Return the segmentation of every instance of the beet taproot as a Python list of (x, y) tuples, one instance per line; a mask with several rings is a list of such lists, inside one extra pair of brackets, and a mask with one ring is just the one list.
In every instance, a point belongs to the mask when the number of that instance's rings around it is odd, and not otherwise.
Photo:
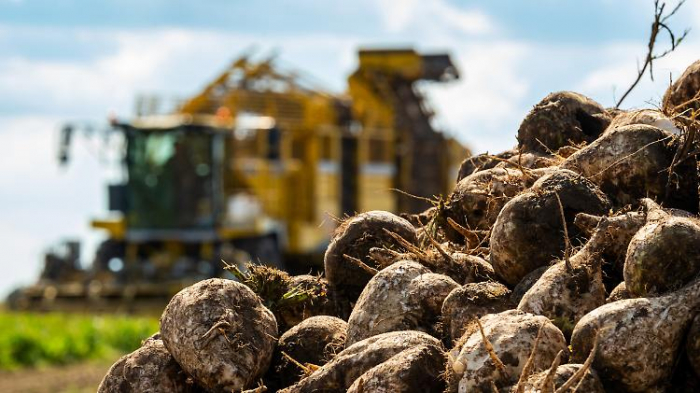
[(548, 155), (530, 152), (528, 153), (517, 154), (507, 160), (496, 165), (497, 168), (536, 169), (540, 169), (552, 167), (557, 165), (564, 160), (558, 155)]
[(591, 182), (576, 173), (566, 170), (559, 170), (539, 179), (528, 192), (522, 193), (508, 202), (499, 215), (493, 227), (490, 241), (491, 263), (497, 275), (507, 284), (516, 285), (528, 273), (557, 259), (562, 257), (567, 246), (567, 238), (570, 243), (578, 242), (579, 231), (572, 225), (576, 214), (582, 212), (601, 214), (609, 210), (610, 204), (607, 197)]
[(414, 330), (424, 331), (436, 335), (436, 324), (439, 318), (441, 306), (446, 296), (459, 285), (447, 276), (431, 273), (429, 269), (413, 261), (402, 261), (393, 264), (381, 271), (371, 279), (360, 296), (349, 318), (346, 345), (349, 346), (359, 341), (375, 335), (391, 331)]
[(530, 366), (533, 372), (539, 372), (548, 369), (559, 352), (567, 349), (566, 341), (561, 331), (546, 318), (515, 310), (511, 310), (496, 314), (489, 314), (480, 319), (486, 341), (480, 331), (473, 332), (453, 349), (449, 357), (447, 370), (448, 392), (492, 392), (492, 382), (498, 389), (510, 386), (516, 383), (537, 341), (537, 346)]
[(568, 338), (574, 326), (584, 315), (605, 303), (606, 291), (603, 281), (602, 268), (602, 252), (610, 242), (616, 240), (614, 235), (636, 223), (636, 228), (641, 227), (641, 221), (632, 220), (632, 225), (628, 215), (610, 218), (602, 217), (593, 235), (579, 251), (572, 258), (562, 260), (547, 269), (539, 279), (525, 294), (518, 305), (518, 309), (530, 313), (549, 317), (561, 330)]
[(620, 282), (609, 294), (606, 300), (606, 303), (611, 303), (619, 300), (630, 299), (636, 297), (627, 290), (626, 285), (624, 281)]
[(311, 368), (324, 365), (343, 349), (347, 330), (347, 323), (339, 318), (330, 316), (313, 316), (301, 322), (283, 334), (279, 340), (268, 375), (265, 379), (267, 387), (271, 389), (280, 389), (291, 385), (297, 382), (305, 375), (303, 367)]
[(457, 183), (463, 179), (479, 171), (490, 169), (494, 167), (503, 161), (508, 159), (518, 154), (516, 150), (509, 150), (493, 155), (486, 153), (473, 156), (470, 156), (463, 160), (458, 171)]
[[(445, 215), (463, 227), (474, 230), (489, 230), (506, 202), (517, 195), (532, 184), (537, 179), (527, 173), (513, 168), (495, 168), (474, 173), (458, 182), (447, 202)], [(452, 239), (460, 239), (459, 234), (453, 234)]]
[(541, 266), (524, 276), (511, 292), (510, 300), (512, 304), (516, 305), (519, 304), (522, 298), (525, 294), (539, 279), (550, 266)]
[(197, 386), (182, 369), (165, 347), (159, 336), (155, 338), (150, 338), (145, 341), (142, 347), (129, 354), (122, 357), (110, 368), (97, 389), (97, 393), (136, 393), (141, 392), (164, 393), (204, 393), (204, 390)]
[(576, 373), (584, 371), (580, 378), (570, 382), (570, 387), (560, 392), (563, 393), (573, 393), (577, 392), (594, 393), (606, 393), (606, 392), (595, 371), (590, 369), (582, 370), (585, 366), (581, 364), (567, 364), (559, 366), (553, 370), (547, 370), (530, 376), (518, 391), (514, 386), (509, 393), (539, 393), (556, 391), (559, 392), (562, 387), (573, 378), (577, 378)]
[(324, 265), (325, 275), (331, 287), (337, 292), (347, 297), (350, 302), (355, 302), (366, 285), (374, 274), (367, 267), (373, 269), (377, 267), (368, 255), (371, 247), (380, 247), (395, 248), (404, 252), (399, 242), (386, 231), (391, 232), (411, 243), (417, 243), (415, 228), (406, 220), (389, 212), (381, 211), (371, 211), (359, 214), (344, 221), (337, 229), (324, 255)]
[(379, 265), (383, 268), (387, 267), (398, 261), (405, 260), (414, 260), (425, 266), (436, 273), (445, 275), (462, 284), (491, 280), (495, 278), (495, 273), (491, 265), (482, 258), (459, 251), (453, 251), (446, 249), (449, 247), (442, 247), (438, 252), (434, 247), (421, 250), (416, 250), (419, 252), (398, 253), (388, 249), (374, 248), (370, 249), (370, 257)]
[(669, 291), (678, 289), (692, 280), (700, 273), (700, 250), (698, 246), (700, 242), (700, 223), (696, 218), (678, 217), (669, 215), (662, 218), (648, 223), (637, 232), (629, 244), (624, 266), (624, 277), (627, 290), (637, 296), (658, 295)]
[(242, 283), (248, 287), (262, 299), (263, 305), (273, 312), (277, 322), (279, 331), (283, 332), (294, 326), (310, 316), (321, 315), (347, 316), (349, 312), (349, 302), (330, 288), (327, 281), (322, 276), (307, 275), (291, 276), (285, 272), (270, 266), (247, 263), (242, 271), (236, 266), (229, 265), (225, 267)]
[(690, 117), (690, 111), (700, 109), (700, 103), (697, 98), (700, 98), (700, 60), (697, 60), (688, 67), (684, 72), (666, 91), (662, 101), (663, 109), (665, 113), (676, 114), (681, 114)]
[(364, 393), (368, 392), (379, 393), (392, 393), (396, 392), (407, 393), (443, 393), (445, 388), (445, 382), (441, 375), (444, 371), (445, 353), (438, 347), (434, 345), (419, 345), (396, 354), (386, 361), (374, 367), (355, 380), (346, 393)]
[(208, 390), (219, 391), (244, 390), (260, 379), (268, 369), (277, 340), (277, 323), (271, 311), (264, 307), (259, 297), (250, 289), (241, 283), (230, 280), (215, 278), (201, 281), (180, 291), (172, 298), (162, 314), (160, 321), (161, 336), (165, 346), (185, 372), (192, 376), (197, 383)]
[[(606, 230), (606, 235), (608, 239), (599, 251), (603, 260), (603, 267), (604, 281), (607, 288), (611, 290), (623, 280), (623, 270), (629, 244), (632, 238), (645, 223), (647, 219), (647, 208), (636, 211), (620, 212), (611, 217), (604, 217), (581, 213), (576, 216), (574, 223), (587, 236), (592, 236), (598, 226), (603, 219), (611, 221)], [(654, 203), (650, 200), (646, 200), (646, 203)], [(645, 205), (644, 201), (640, 204)]]
[(520, 125), (517, 136), (520, 149), (524, 152), (551, 153), (564, 146), (586, 142), (590, 143), (600, 136), (611, 121), (610, 117), (601, 105), (589, 98), (577, 93), (565, 91), (549, 94), (529, 112)]
[(431, 347), (439, 351), (444, 351), (441, 341), (425, 333), (416, 331), (396, 331), (373, 336), (347, 347), (339, 353), (330, 361), (292, 386), (279, 391), (283, 393), (342, 392), (350, 388), (356, 380), (375, 367), (391, 359), (396, 355), (410, 349), (424, 346)]
[(686, 352), (690, 365), (697, 376), (700, 376), (700, 315), (697, 315), (693, 320), (687, 335), (686, 344)]
[(603, 305), (584, 316), (576, 325), (572, 333), (571, 344), (574, 362), (581, 362), (596, 348), (592, 366), (598, 373), (607, 391), (643, 392), (662, 389), (671, 377), (680, 347), (688, 327), (693, 318), (700, 309), (700, 279), (679, 290), (659, 297), (626, 299)]
[(639, 199), (649, 197), (668, 206), (695, 212), (698, 208), (697, 169), (691, 159), (674, 165), (674, 175), (669, 183), (668, 170), (672, 163), (678, 146), (678, 140), (671, 134), (654, 126), (636, 124), (614, 128), (589, 145), (583, 148), (565, 160), (559, 167), (579, 173), (595, 183), (619, 206), (630, 204), (636, 204)]
[(458, 340), (468, 330), (475, 329), (477, 319), (489, 314), (496, 314), (516, 307), (510, 300), (511, 291), (502, 284), (495, 282), (481, 282), (468, 284), (455, 289), (445, 298), (441, 309), (442, 321), (445, 326), (446, 334), (454, 341)]
[(673, 134), (679, 135), (681, 131), (672, 120), (661, 111), (653, 109), (640, 109), (626, 112), (620, 114), (614, 118), (604, 133), (607, 133), (619, 127), (637, 124), (644, 124), (653, 126)]

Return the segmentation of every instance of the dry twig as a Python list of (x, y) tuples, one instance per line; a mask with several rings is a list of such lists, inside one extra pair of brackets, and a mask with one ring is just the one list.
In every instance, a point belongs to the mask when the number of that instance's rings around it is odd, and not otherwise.
[[(673, 16), (685, 2), (687, 0), (682, 0), (667, 14), (665, 14), (666, 6), (665, 2), (659, 4), (659, 0), (655, 0), (654, 5), (655, 9), (654, 14), (654, 19), (651, 26), (651, 30), (647, 47), (647, 52), (643, 66), (639, 69), (636, 79), (617, 102), (615, 108), (619, 108), (623, 101), (638, 84), (648, 69), (651, 80), (654, 81), (653, 70), (653, 62), (664, 57), (676, 49), (679, 44), (684, 40), (689, 32), (689, 29), (684, 30), (678, 38), (668, 25), (669, 18)], [(658, 36), (661, 32), (666, 32), (669, 37), (671, 47), (660, 53), (655, 53), (655, 47)]]
[(343, 257), (350, 262), (355, 265), (359, 267), (363, 270), (370, 274), (375, 275), (378, 273), (378, 270), (371, 267), (366, 264), (359, 259), (343, 253)]
[(590, 368), (595, 357), (598, 347), (599, 337), (597, 334), (594, 340), (593, 347), (586, 360), (580, 369), (575, 372), (562, 386), (557, 389), (555, 393), (564, 393), (576, 383), (577, 383), (577, 387), (573, 390), (576, 391), (584, 378), (586, 373)]
[(545, 324), (541, 324), (538, 330), (538, 332), (530, 354), (522, 370), (517, 384), (515, 389), (515, 393), (524, 393), (524, 384), (531, 372), (534, 362), (534, 360), (539, 343), (541, 339), (542, 329)]
[(475, 318), (486, 349), (491, 359), (494, 363), (496, 367), (503, 373), (506, 378), (509, 378), (509, 374), (504, 364), (498, 357), (493, 346), (488, 338), (485, 333), (482, 325), (479, 319)]
[(564, 211), (563, 205), (559, 196), (555, 191), (555, 195), (557, 200), (562, 221), (563, 228), (564, 230), (565, 250), (564, 256), (567, 269), (570, 273), (574, 271), (570, 261), (571, 251), (572, 248), (568, 232), (567, 224)]
[(554, 391), (554, 379), (556, 371), (560, 364), (562, 356), (563, 356), (564, 350), (560, 350), (555, 358), (552, 363), (546, 376), (541, 382), (538, 387), (539, 391), (543, 393), (549, 393)]

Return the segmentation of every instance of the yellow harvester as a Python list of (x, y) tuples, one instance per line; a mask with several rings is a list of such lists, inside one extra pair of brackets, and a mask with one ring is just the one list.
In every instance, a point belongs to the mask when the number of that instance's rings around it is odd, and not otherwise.
[(295, 75), (279, 72), (270, 61), (254, 62), (242, 56), (198, 94), (182, 103), (174, 114), (138, 117), (128, 123), (113, 121), (111, 131), (123, 134), (125, 182), (109, 186), (110, 208), (118, 217), (93, 221), (93, 227), (105, 230), (108, 238), (98, 247), (91, 269), (82, 270), (78, 268), (79, 246), (70, 243), (63, 252), (47, 253), (44, 271), (38, 284), (15, 291), (9, 303), (18, 308), (76, 308), (105, 309), (159, 306), (183, 286), (200, 279), (223, 274), (221, 260), (232, 262), (254, 260), (299, 271), (308, 271), (312, 265), (317, 267), (339, 217), (369, 210), (419, 212), (430, 206), (395, 190), (426, 198), (450, 192), (459, 163), (467, 154), (465, 147), (431, 128), (431, 115), (414, 84), (419, 81), (448, 81), (459, 77), (448, 55), (421, 55), (412, 50), (360, 50), (358, 68), (349, 78), (347, 95), (338, 96), (304, 86)]

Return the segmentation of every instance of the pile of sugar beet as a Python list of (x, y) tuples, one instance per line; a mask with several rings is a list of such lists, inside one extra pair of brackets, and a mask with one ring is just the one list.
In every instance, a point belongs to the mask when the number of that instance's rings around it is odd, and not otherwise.
[(698, 168), (695, 111), (699, 109), (700, 61), (693, 64), (666, 92), (660, 109), (626, 110), (607, 109), (585, 96), (571, 92), (552, 93), (535, 105), (519, 126), (517, 148), (497, 155), (477, 155), (464, 160), (453, 192), (419, 215), (398, 215), (381, 211), (364, 212), (341, 221), (324, 256), (324, 275), (292, 275), (264, 266), (229, 267), (237, 280), (211, 278), (184, 289), (172, 298), (160, 319), (160, 332), (145, 341), (140, 349), (117, 360), (103, 380), (99, 392), (497, 392), (700, 392), (700, 219), (698, 215)]

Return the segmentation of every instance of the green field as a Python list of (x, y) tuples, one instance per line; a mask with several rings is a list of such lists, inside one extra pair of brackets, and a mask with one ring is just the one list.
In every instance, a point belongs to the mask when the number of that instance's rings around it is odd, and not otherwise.
[(111, 358), (132, 351), (140, 346), (141, 340), (158, 331), (158, 319), (154, 317), (132, 316), (102, 315), (98, 316), (78, 314), (44, 313), (19, 313), (0, 311), (0, 370), (9, 370), (29, 366), (64, 364), (91, 359), (102, 359)]

